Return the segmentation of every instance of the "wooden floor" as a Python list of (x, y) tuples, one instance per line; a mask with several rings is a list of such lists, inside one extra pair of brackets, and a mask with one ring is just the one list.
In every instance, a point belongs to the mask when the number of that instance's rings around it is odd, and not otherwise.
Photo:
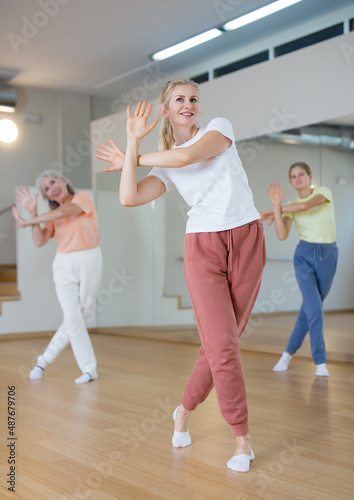
[[(172, 412), (179, 403), (185, 383), (195, 362), (199, 347), (192, 344), (100, 334), (91, 335), (99, 365), (99, 380), (78, 386), (73, 379), (80, 375), (70, 348), (66, 350), (55, 364), (48, 367), (42, 380), (28, 381), (28, 374), (37, 356), (47, 344), (48, 339), (6, 340), (0, 343), (0, 377), (1, 383), (0, 428), (1, 449), (0, 464), (0, 497), (30, 500), (256, 500), (353, 500), (354, 481), (354, 364), (329, 361), (330, 379), (315, 377), (313, 360), (300, 357), (294, 358), (287, 373), (273, 373), (272, 368), (278, 358), (275, 354), (243, 351), (242, 356), (247, 387), (252, 444), (256, 457), (248, 474), (229, 471), (225, 464), (234, 452), (234, 439), (229, 428), (220, 415), (215, 392), (190, 417), (190, 428), (193, 445), (184, 449), (173, 449), (171, 441), (173, 427)], [(8, 386), (15, 386), (16, 418), (15, 436), (10, 439), (7, 423)], [(15, 454), (16, 493), (7, 491), (8, 457)]]
[[(246, 328), (241, 337), (241, 349), (276, 354), (281, 354), (284, 350), (297, 318), (297, 312), (284, 312), (286, 313), (262, 314), (252, 314)], [(327, 359), (333, 361), (346, 361), (354, 363), (354, 327), (354, 311), (326, 311), (324, 315), (324, 333)], [(163, 340), (180, 341), (200, 345), (200, 340), (196, 326), (181, 326), (177, 328), (173, 326), (165, 327), (123, 327), (97, 328), (99, 333)], [(312, 358), (308, 334), (304, 340), (303, 344), (297, 352), (297, 356)]]
[[(241, 338), (241, 345), (243, 349), (254, 350), (259, 352), (282, 353), (286, 346), (288, 340), (296, 321), (297, 313), (288, 312), (290, 313), (283, 313), (259, 315), (252, 315), (244, 333)], [(327, 359), (335, 361), (349, 361), (354, 363), (354, 311), (329, 311), (324, 313), (324, 333)], [(309, 335), (307, 335), (304, 340), (303, 344), (296, 354), (301, 356), (311, 358), (311, 350), (310, 346)]]

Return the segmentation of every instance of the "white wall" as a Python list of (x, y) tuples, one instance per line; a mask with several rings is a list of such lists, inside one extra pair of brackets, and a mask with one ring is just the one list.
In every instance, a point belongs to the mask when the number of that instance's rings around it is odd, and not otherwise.
[(4, 197), (0, 206), (0, 211), (4, 210), (4, 212), (0, 214), (0, 264), (15, 264), (15, 259), (16, 252), (15, 235), (14, 220), (9, 208), (12, 203)]
[(354, 113), (353, 85), (354, 77), (354, 32), (293, 52), (289, 54), (216, 79), (204, 84), (201, 103), (204, 121), (216, 116), (224, 116), (230, 119), (234, 125), (236, 141), (263, 135), (268, 132), (288, 129), (319, 122)]

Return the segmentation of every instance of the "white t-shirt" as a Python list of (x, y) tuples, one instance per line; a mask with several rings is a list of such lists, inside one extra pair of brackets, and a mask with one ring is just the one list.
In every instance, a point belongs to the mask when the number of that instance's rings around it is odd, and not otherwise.
[(234, 135), (231, 123), (226, 118), (215, 118), (205, 127), (199, 129), (198, 133), (190, 140), (180, 146), (176, 146), (172, 148), (186, 147), (195, 143), (206, 133), (212, 130), (218, 131), (228, 138), (232, 140), (232, 145), (224, 152), (212, 158), (180, 168), (162, 168), (156, 167), (151, 170), (148, 175), (153, 175), (159, 178), (165, 185), (167, 190), (175, 186), (185, 201), (190, 207), (186, 229), (186, 233), (213, 232), (221, 231), (241, 226), (260, 218), (259, 214), (254, 205), (252, 192), (249, 187), (247, 177), (236, 149)]

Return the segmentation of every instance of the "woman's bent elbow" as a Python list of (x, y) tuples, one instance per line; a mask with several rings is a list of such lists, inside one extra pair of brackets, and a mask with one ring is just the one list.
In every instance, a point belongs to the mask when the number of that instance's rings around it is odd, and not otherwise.
[(198, 161), (198, 157), (192, 153), (194, 152), (192, 151), (186, 150), (184, 151), (185, 148), (181, 148), (179, 152), (179, 162), (178, 167), (184, 167), (195, 163)]
[(125, 207), (133, 207), (137, 206), (136, 202), (133, 200), (120, 196), (119, 200), (121, 205)]
[(34, 241), (34, 243), (35, 247), (39, 248), (45, 245), (46, 242), (42, 241)]

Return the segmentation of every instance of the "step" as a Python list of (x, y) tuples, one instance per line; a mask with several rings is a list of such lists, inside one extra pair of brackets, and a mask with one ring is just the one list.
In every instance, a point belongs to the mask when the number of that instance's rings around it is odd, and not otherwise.
[(18, 296), (19, 293), (17, 287), (17, 283), (15, 282), (0, 282), (0, 298), (5, 297), (9, 297)]
[(11, 301), (15, 301), (20, 300), (20, 293), (17, 288), (17, 268), (16, 264), (1, 264), (0, 267), (0, 317), (2, 313), (2, 302)]
[(17, 272), (16, 265), (1, 265), (0, 268), (0, 282), (16, 282), (17, 280)]
[(10, 269), (4, 269), (0, 270), (0, 282), (16, 282), (17, 278), (17, 271), (16, 269), (12, 269), (8, 268)]

